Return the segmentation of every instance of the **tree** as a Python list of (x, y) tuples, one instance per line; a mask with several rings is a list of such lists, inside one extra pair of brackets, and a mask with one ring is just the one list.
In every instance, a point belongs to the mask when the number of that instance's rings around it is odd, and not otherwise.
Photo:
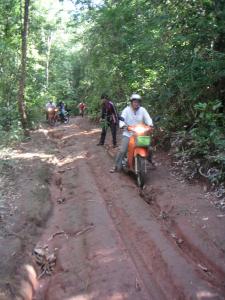
[(26, 73), (27, 55), (27, 39), (28, 33), (29, 13), (29, 8), (30, 0), (25, 0), (24, 7), (23, 24), (23, 28), (21, 32), (22, 43), (21, 52), (21, 65), (20, 76), (19, 87), (18, 100), (18, 104), (21, 121), (25, 136), (29, 136), (28, 123), (26, 109), (24, 93), (25, 91)]

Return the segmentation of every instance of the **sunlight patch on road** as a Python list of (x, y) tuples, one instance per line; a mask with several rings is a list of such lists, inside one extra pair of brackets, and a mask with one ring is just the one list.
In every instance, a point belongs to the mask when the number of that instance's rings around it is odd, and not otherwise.
[(83, 135), (87, 135), (88, 136), (93, 134), (98, 133), (102, 130), (97, 128), (95, 129), (93, 129), (89, 131), (83, 130), (85, 131), (80, 131), (76, 133), (74, 133), (70, 135), (65, 136), (61, 139), (63, 140), (66, 140), (71, 138), (74, 137)]
[(218, 296), (218, 294), (212, 293), (208, 291), (199, 291), (201, 292), (197, 292), (197, 299), (201, 300), (205, 299), (203, 300), (210, 299), (208, 300), (212, 299), (216, 299)]
[[(98, 295), (91, 293), (92, 294), (86, 294), (73, 296), (65, 300), (85, 300), (98, 299)], [(124, 293), (119, 293), (117, 292), (115, 293), (111, 296), (107, 296), (107, 299), (110, 300), (119, 300), (128, 299), (128, 295)]]
[(48, 132), (49, 130), (41, 128), (36, 131), (42, 133), (46, 136), (44, 137), (48, 137)]
[(21, 285), (20, 292), (20, 296), (22, 296), (24, 300), (25, 299), (32, 299), (33, 297), (33, 291), (37, 290), (38, 284), (37, 275), (35, 270), (33, 266), (27, 264), (27, 265), (24, 266), (24, 270), (25, 270), (27, 276), (27, 280), (22, 280)]
[(107, 299), (114, 300), (119, 300), (128, 299), (128, 295), (124, 293), (123, 294), (119, 293), (116, 293), (109, 298)]
[(24, 159), (29, 160), (33, 159), (38, 158), (43, 161), (47, 161), (52, 164), (56, 166), (60, 166), (60, 167), (74, 162), (81, 159), (86, 159), (87, 157), (87, 151), (83, 151), (79, 153), (76, 155), (69, 155), (60, 160), (56, 156), (51, 154), (47, 154), (43, 152), (29, 152), (21, 153), (23, 152), (13, 150), (13, 151), (5, 153), (0, 153), (0, 159), (8, 160), (13, 159)]
[(35, 153), (37, 152), (28, 152), (24, 153), (17, 151), (13, 150), (13, 151), (5, 153), (1, 153), (0, 156), (0, 158), (9, 159), (28, 159), (39, 158), (44, 160), (49, 159), (54, 157), (54, 155), (52, 155), (41, 152)]
[(32, 266), (28, 264), (24, 266), (25, 269), (28, 275), (29, 280), (32, 284), (33, 288), (36, 289), (38, 285), (37, 276), (36, 272), (33, 266)]
[(81, 152), (77, 155), (76, 156), (70, 155), (66, 156), (63, 160), (57, 160), (56, 163), (59, 167), (61, 167), (67, 164), (68, 164), (72, 163), (80, 159), (86, 159), (87, 157), (87, 151), (83, 151)]
[[(116, 249), (112, 248), (108, 250), (106, 249), (102, 249), (93, 253), (93, 257), (96, 258), (98, 258), (99, 263), (105, 263), (103, 264), (111, 263), (116, 260), (118, 259), (114, 257), (116, 256), (115, 255)], [(120, 262), (122, 259), (123, 258), (120, 258)]]
[(86, 294), (84, 295), (80, 295), (74, 296), (70, 298), (66, 299), (67, 300), (84, 300), (93, 299), (89, 297), (91, 296)]
[(98, 133), (102, 130), (100, 128), (96, 128), (89, 131), (87, 131), (85, 130), (80, 132), (81, 136), (82, 134), (85, 135), (91, 135), (97, 133)]

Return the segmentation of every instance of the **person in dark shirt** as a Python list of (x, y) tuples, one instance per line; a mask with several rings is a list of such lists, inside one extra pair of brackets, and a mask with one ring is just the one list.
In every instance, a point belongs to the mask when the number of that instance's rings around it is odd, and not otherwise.
[(102, 104), (102, 109), (101, 120), (103, 125), (99, 143), (96, 145), (104, 145), (106, 135), (107, 131), (107, 128), (110, 127), (112, 135), (113, 148), (117, 147), (116, 133), (117, 129), (118, 119), (118, 115), (114, 104), (113, 103), (106, 94), (102, 94), (101, 96)]
[(60, 101), (57, 105), (58, 110), (59, 108), (59, 114), (61, 121), (65, 121), (65, 111), (66, 113), (65, 105), (63, 101)]

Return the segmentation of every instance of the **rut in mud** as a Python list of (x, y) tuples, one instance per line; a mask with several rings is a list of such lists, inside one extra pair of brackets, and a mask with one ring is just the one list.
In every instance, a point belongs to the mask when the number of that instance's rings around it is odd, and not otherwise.
[[(202, 194), (200, 188), (176, 181), (169, 172), (165, 155), (158, 154), (156, 158), (158, 165), (157, 170), (149, 170), (149, 180), (145, 191), (141, 196), (132, 178), (122, 174), (109, 174), (112, 160), (108, 154), (108, 147), (95, 147), (100, 131), (81, 118), (75, 118), (70, 124), (49, 130), (46, 140), (54, 146), (54, 156), (50, 159), (52, 174), (49, 189), (52, 209), (47, 221), (32, 241), (32, 246), (43, 248), (56, 255), (56, 262), (51, 275), (41, 274), (40, 268), (31, 257), (27, 259), (29, 280), (25, 280), (20, 287), (18, 299), (55, 300), (98, 299), (147, 299), (224, 299), (225, 291), (225, 274), (224, 255), (225, 251), (224, 230), (225, 219), (221, 215)], [(42, 152), (44, 146), (39, 144), (36, 149)]]

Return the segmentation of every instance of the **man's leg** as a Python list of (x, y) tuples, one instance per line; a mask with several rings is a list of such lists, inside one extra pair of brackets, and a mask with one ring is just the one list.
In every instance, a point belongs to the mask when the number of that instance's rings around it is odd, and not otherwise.
[(147, 160), (151, 163), (154, 168), (156, 168), (156, 166), (153, 160), (153, 149), (151, 145), (148, 150), (149, 153), (148, 154)]
[(106, 135), (107, 131), (107, 128), (105, 127), (103, 127), (102, 130), (99, 143), (96, 145), (104, 145)]
[(117, 127), (115, 123), (111, 123), (110, 125), (112, 136), (113, 146), (115, 147), (117, 144), (116, 137)]
[(123, 136), (122, 139), (120, 147), (118, 152), (116, 156), (115, 163), (115, 168), (113, 169), (120, 171), (122, 168), (122, 161), (123, 159), (127, 153), (129, 141), (130, 138), (126, 136)]
[(60, 113), (60, 119), (62, 123), (64, 120), (64, 115), (62, 111)]

